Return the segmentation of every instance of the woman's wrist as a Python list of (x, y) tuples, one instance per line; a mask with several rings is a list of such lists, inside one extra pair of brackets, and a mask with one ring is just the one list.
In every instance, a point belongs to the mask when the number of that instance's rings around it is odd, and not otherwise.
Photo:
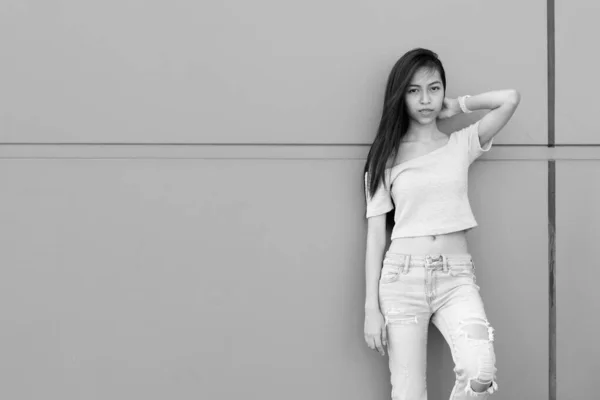
[(374, 312), (381, 312), (379, 309), (379, 304), (365, 304), (365, 314), (368, 314)]

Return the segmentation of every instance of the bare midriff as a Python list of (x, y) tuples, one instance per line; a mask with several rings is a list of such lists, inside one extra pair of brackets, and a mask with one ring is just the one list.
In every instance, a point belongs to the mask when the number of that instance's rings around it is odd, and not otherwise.
[(466, 235), (466, 230), (445, 234), (426, 236), (399, 238), (393, 239), (391, 243), (388, 251), (392, 253), (402, 254), (421, 255), (459, 254), (468, 253), (468, 247)]

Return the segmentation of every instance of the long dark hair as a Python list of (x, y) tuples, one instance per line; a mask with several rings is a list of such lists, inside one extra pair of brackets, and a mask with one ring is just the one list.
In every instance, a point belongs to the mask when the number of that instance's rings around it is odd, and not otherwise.
[(437, 54), (430, 50), (422, 48), (415, 48), (404, 54), (396, 63), (392, 69), (388, 78), (384, 100), (381, 120), (374, 140), (369, 151), (362, 176), (368, 172), (370, 178), (368, 184), (365, 188), (371, 197), (375, 192), (379, 182), (383, 179), (386, 166), (391, 157), (395, 157), (401, 140), (405, 135), (409, 126), (409, 117), (405, 104), (405, 94), (413, 76), (417, 70), (423, 67), (439, 72), (445, 92), (446, 88), (445, 70)]

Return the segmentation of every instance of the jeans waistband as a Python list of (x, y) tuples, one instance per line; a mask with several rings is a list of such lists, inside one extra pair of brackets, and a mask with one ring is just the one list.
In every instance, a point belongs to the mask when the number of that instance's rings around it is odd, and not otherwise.
[(405, 271), (410, 267), (423, 267), (431, 269), (441, 269), (446, 270), (451, 266), (470, 265), (474, 266), (472, 255), (468, 253), (451, 254), (451, 253), (419, 255), (392, 253), (388, 251), (385, 255), (383, 262), (386, 264), (390, 264), (398, 266), (403, 266)]

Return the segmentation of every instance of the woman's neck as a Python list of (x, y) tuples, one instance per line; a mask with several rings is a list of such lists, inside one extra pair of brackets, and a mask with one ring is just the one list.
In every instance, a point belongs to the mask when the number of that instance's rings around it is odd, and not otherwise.
[(419, 142), (429, 142), (438, 140), (446, 136), (439, 130), (435, 121), (425, 125), (412, 121), (411, 122), (408, 129), (402, 140), (402, 141)]

